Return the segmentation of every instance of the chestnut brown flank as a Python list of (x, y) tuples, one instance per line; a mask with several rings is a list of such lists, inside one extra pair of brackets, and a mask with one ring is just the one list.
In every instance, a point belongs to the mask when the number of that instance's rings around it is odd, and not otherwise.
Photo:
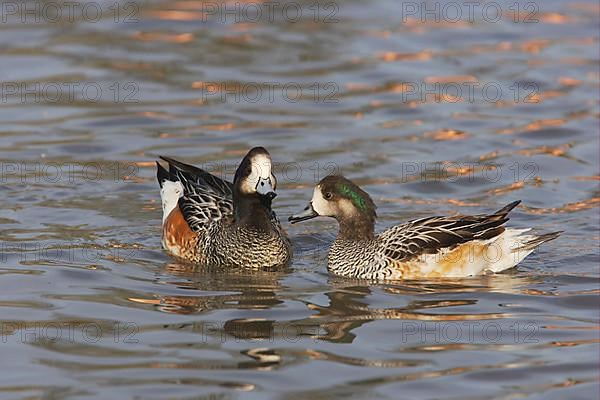
[(167, 218), (163, 226), (163, 240), (167, 248), (176, 255), (186, 258), (186, 254), (193, 251), (196, 247), (197, 238), (197, 234), (192, 231), (186, 221), (178, 205), (171, 212)]

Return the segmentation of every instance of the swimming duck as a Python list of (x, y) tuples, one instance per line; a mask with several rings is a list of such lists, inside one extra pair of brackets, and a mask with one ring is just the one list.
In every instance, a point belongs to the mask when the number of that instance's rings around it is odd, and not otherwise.
[(328, 254), (328, 269), (332, 274), (355, 278), (377, 280), (446, 277), (463, 277), (492, 272), (498, 272), (514, 267), (542, 243), (557, 238), (560, 232), (549, 233), (540, 236), (523, 234), (531, 229), (508, 229), (503, 226), (508, 220), (508, 213), (521, 202), (516, 201), (489, 215), (474, 215), (438, 216), (418, 219), (390, 228), (379, 234), (375, 234), (376, 206), (368, 194), (351, 181), (341, 176), (327, 176), (315, 187), (311, 203), (301, 212), (288, 218), (292, 224), (319, 216), (333, 217), (339, 222), (339, 233)]
[(276, 197), (275, 191), (277, 183), (271, 169), (272, 164), (270, 154), (262, 147), (255, 147), (248, 152), (237, 169), (232, 183), (198, 168), (167, 157), (159, 157), (168, 163), (168, 171), (157, 161), (157, 178), (160, 185), (163, 212), (162, 227), (162, 245), (170, 253), (183, 259), (207, 266), (229, 266), (247, 268), (269, 268), (287, 265), (291, 259), (291, 243), (271, 207), (272, 200)]

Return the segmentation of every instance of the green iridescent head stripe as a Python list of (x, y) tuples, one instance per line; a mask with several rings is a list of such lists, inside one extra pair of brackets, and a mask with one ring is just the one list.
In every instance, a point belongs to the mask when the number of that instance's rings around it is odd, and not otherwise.
[(354, 205), (362, 211), (367, 211), (367, 202), (361, 194), (356, 192), (353, 188), (345, 184), (342, 184), (338, 186), (340, 193), (350, 198)]

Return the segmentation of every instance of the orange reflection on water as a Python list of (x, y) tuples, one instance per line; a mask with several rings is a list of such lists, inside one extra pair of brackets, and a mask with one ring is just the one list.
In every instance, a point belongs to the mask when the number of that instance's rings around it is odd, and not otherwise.
[(521, 206), (525, 211), (529, 213), (538, 215), (542, 215), (550, 213), (554, 214), (561, 213), (568, 213), (581, 211), (593, 208), (600, 206), (600, 197), (595, 197), (583, 201), (571, 203), (566, 204), (561, 207), (551, 208), (532, 208), (525, 206)]
[(538, 120), (531, 123), (527, 125), (525, 129), (528, 131), (534, 131), (549, 126), (558, 126), (563, 125), (567, 121), (563, 119), (545, 119), (543, 120)]
[(139, 162), (135, 162), (135, 165), (139, 167), (153, 167), (155, 166), (155, 162), (153, 161), (137, 161)]
[(142, 116), (149, 118), (167, 120), (171, 120), (175, 118), (175, 117), (167, 113), (161, 112), (149, 111), (145, 111), (138, 114)]
[(572, 112), (561, 118), (555, 118), (536, 120), (526, 125), (508, 128), (500, 129), (495, 132), (502, 134), (512, 134), (521, 132), (526, 131), (535, 131), (550, 126), (560, 126), (570, 121), (581, 119), (590, 116), (590, 111), (581, 111), (577, 112)]
[(477, 207), (481, 206), (481, 203), (475, 202), (471, 202), (463, 201), (456, 199), (448, 199), (445, 201), (449, 204), (450, 204), (462, 207)]
[(559, 83), (564, 86), (579, 86), (582, 82), (583, 81), (574, 78), (568, 77), (560, 77), (559, 79)]
[(517, 182), (515, 182), (509, 185), (502, 187), (490, 190), (485, 193), (488, 195), (498, 195), (514, 191), (519, 190), (525, 187), (525, 182), (521, 181)]
[(523, 42), (520, 46), (520, 49), (524, 52), (534, 54), (539, 54), (540, 52), (551, 44), (552, 44), (551, 40), (547, 39), (534, 39)]
[(533, 93), (527, 97), (527, 101), (530, 103), (540, 103), (546, 100), (558, 97), (563, 96), (567, 93), (561, 90), (546, 90), (548, 91)]
[(392, 120), (383, 122), (378, 125), (380, 127), (384, 129), (390, 129), (397, 128), (405, 126), (418, 126), (422, 125), (422, 121), (420, 120), (407, 120), (395, 119), (397, 120)]
[(578, 181), (591, 181), (596, 180), (600, 181), (600, 175), (595, 175), (597, 176), (576, 176), (571, 178)]
[(443, 129), (433, 132), (428, 132), (424, 133), (424, 138), (431, 138), (435, 140), (442, 141), (446, 141), (463, 140), (468, 138), (470, 136), (466, 132), (458, 130), (452, 129)]
[(171, 43), (186, 43), (190, 42), (194, 40), (194, 35), (190, 33), (175, 34), (171, 34), (158, 32), (136, 32), (132, 35), (134, 39), (145, 41), (157, 41)]
[(551, 342), (552, 345), (558, 347), (571, 347), (586, 344), (600, 343), (600, 339), (592, 339), (588, 340), (568, 341), (557, 341)]
[(405, 53), (391, 52), (391, 51), (378, 54), (377, 58), (381, 59), (385, 62), (414, 61), (427, 61), (431, 60), (432, 56), (432, 52), (428, 50), (424, 50), (419, 52), (413, 53)]
[(203, 129), (209, 130), (220, 131), (226, 131), (231, 130), (236, 128), (236, 125), (232, 123), (222, 123), (224, 124), (219, 124), (203, 125)]
[(204, 20), (207, 18), (207, 14), (202, 12), (190, 11), (164, 10), (145, 11), (145, 13), (148, 17), (153, 18), (164, 20), (179, 21), (183, 21)]
[(547, 13), (541, 13), (538, 18), (542, 22), (552, 24), (562, 24), (571, 23), (575, 22), (575, 19), (566, 15), (555, 12), (549, 12)]
[(567, 155), (567, 150), (573, 146), (570, 144), (565, 144), (560, 146), (542, 146), (529, 149), (523, 149), (516, 152), (516, 154), (524, 155), (530, 157), (534, 155), (543, 154), (549, 155), (557, 157), (562, 157)]
[(235, 31), (242, 32), (257, 28), (257, 24), (253, 23), (246, 23), (240, 22), (231, 26), (231, 29)]
[(457, 76), (429, 76), (425, 78), (425, 83), (432, 84), (438, 83), (442, 84), (453, 83), (460, 84), (466, 82), (478, 82), (477, 78), (471, 75), (459, 75)]
[(497, 151), (493, 151), (479, 156), (479, 160), (482, 161), (490, 160), (498, 158), (500, 153)]
[(570, 326), (550, 325), (546, 325), (541, 327), (543, 329), (567, 330), (586, 330), (584, 331), (591, 330), (600, 330), (600, 326)]

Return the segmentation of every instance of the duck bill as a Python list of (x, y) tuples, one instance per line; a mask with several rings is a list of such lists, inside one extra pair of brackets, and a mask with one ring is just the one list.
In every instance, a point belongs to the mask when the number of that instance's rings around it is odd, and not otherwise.
[(293, 224), (303, 221), (311, 219), (316, 217), (320, 215), (313, 209), (312, 203), (308, 203), (310, 204), (301, 212), (293, 215), (288, 218), (289, 219), (287, 220)]
[(259, 195), (264, 196), (271, 200), (275, 198), (277, 196), (271, 181), (270, 177), (268, 178), (260, 178), (258, 184), (257, 182), (256, 190)]

